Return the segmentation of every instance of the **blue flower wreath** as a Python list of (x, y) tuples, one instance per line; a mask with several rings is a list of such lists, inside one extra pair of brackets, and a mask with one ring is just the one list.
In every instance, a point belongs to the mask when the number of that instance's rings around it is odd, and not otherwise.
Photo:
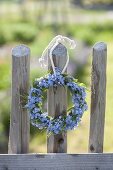
[[(66, 74), (62, 74), (60, 70), (57, 68), (55, 68), (55, 73), (50, 73), (44, 77), (40, 78), (41, 79), (36, 79), (33, 86), (30, 90), (30, 92), (28, 98), (27, 108), (28, 108), (30, 112), (30, 116), (32, 125), (33, 125), (40, 129), (47, 129), (47, 132), (50, 134), (59, 134), (68, 130), (71, 130), (76, 128), (81, 120), (83, 114), (87, 109), (87, 104), (85, 100), (86, 96), (86, 91), (85, 93), (86, 88), (79, 83), (78, 84), (77, 80), (70, 76)], [(68, 111), (70, 112), (66, 115), (61, 115), (56, 118), (50, 117), (47, 113), (43, 113), (42, 108), (42, 104), (43, 92), (46, 91), (47, 91), (47, 89), (51, 87), (56, 87), (60, 85), (65, 87), (66, 85), (70, 91), (72, 96), (72, 101), (73, 105)]]

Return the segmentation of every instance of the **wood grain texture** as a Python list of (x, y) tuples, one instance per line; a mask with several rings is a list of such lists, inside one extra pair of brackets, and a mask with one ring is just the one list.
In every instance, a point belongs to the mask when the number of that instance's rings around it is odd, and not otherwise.
[[(59, 86), (55, 88), (53, 88), (51, 87), (48, 91), (48, 114), (53, 117), (57, 117), (58, 116), (61, 114), (66, 114), (67, 106), (67, 92), (66, 88)], [(63, 134), (55, 135), (51, 135), (51, 136), (47, 138), (47, 152), (50, 153), (63, 153), (67, 152), (67, 134), (65, 133), (61, 133)], [(61, 44), (57, 44), (59, 45), (54, 49), (52, 55), (53, 53), (53, 59), (55, 66), (55, 67), (59, 67), (59, 68), (63, 69), (64, 66), (66, 62), (67, 58), (67, 50), (65, 46)], [(52, 70), (50, 59), (48, 57), (48, 69)]]
[(89, 145), (89, 152), (96, 152), (98, 153), (103, 152), (103, 148), (104, 132), (105, 113), (106, 97), (106, 71), (107, 53), (107, 47), (105, 43), (101, 42), (102, 43), (97, 43), (93, 48), (93, 55), (92, 68), (91, 93), (91, 107), (90, 122), (90, 126)]
[(22, 45), (15, 47), (12, 51), (12, 101), (11, 106), (10, 125), (9, 146), (8, 154), (9, 153), (26, 153), (28, 152), (29, 140), (29, 116), (27, 111), (28, 110), (24, 108), (25, 102), (24, 104), (23, 96), (28, 94), (29, 84), (29, 80), (30, 62), (30, 52), (29, 48), (23, 45)]
[(113, 170), (113, 154), (63, 154), (59, 153), (61, 154), (45, 154), (47, 155), (41, 154), (33, 154), (23, 155), (25, 154), (19, 155), (0, 155), (0, 170)]

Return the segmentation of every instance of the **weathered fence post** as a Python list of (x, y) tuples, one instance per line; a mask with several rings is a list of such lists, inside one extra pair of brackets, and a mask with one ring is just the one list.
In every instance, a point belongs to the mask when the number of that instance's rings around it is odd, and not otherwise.
[[(56, 88), (51, 87), (48, 91), (48, 114), (54, 117), (56, 117), (61, 114), (66, 114), (67, 106), (67, 92), (65, 88), (60, 86)], [(61, 133), (63, 134), (55, 135), (51, 135), (47, 140), (47, 152), (50, 153), (63, 153), (67, 152), (67, 134), (65, 133)], [(64, 65), (65, 65), (67, 58), (67, 50), (65, 46), (61, 44), (58, 44), (55, 49), (54, 48), (52, 55), (53, 53), (53, 59), (55, 67), (59, 67), (59, 68), (63, 69)], [(52, 70), (50, 59), (48, 57), (48, 69), (50, 69)]]
[(30, 62), (30, 49), (27, 47), (23, 45), (18, 45), (20, 46), (16, 46), (12, 51), (12, 102), (11, 106), (10, 125), (9, 146), (8, 154), (9, 153), (17, 154), (20, 153), (26, 153), (28, 152), (29, 138), (29, 116), (27, 111), (24, 107), (24, 99), (23, 101), (24, 95), (27, 95), (29, 87), (29, 80)]
[(91, 94), (91, 107), (90, 122), (90, 126), (89, 145), (89, 152), (91, 152), (98, 153), (103, 152), (103, 148), (104, 132), (105, 111), (106, 99), (106, 69), (107, 51), (107, 47), (105, 43), (101, 42), (96, 44), (95, 45), (93, 48), (93, 52), (92, 71), (92, 75)]

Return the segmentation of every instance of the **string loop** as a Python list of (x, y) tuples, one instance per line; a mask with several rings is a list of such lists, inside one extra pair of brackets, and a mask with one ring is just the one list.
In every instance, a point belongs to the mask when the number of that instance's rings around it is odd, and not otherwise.
[[(53, 60), (52, 53), (56, 46), (60, 43), (66, 46), (67, 47), (71, 48), (69, 49), (74, 49), (76, 46), (75, 41), (70, 39), (70, 38), (60, 35), (57, 36), (52, 39), (52, 40), (45, 49), (42, 54), (41, 58), (39, 58), (39, 61), (42, 67), (46, 67), (47, 65), (45, 63), (45, 57), (47, 53), (48, 55), (48, 51), (50, 48), (50, 53), (49, 55), (52, 67), (54, 73), (55, 75), (55, 68)], [(63, 74), (65, 71), (68, 65), (69, 61), (69, 55), (67, 51), (67, 60), (65, 65), (61, 73)]]

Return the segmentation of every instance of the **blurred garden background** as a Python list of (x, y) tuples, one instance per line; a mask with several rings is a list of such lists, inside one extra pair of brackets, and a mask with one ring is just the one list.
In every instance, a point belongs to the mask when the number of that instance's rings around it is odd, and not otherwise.
[[(41, 55), (43, 51), (48, 44), (56, 35), (60, 34), (68, 37), (74, 39), (77, 45), (76, 49), (72, 51), (69, 51), (70, 57), (70, 62), (68, 68), (68, 73), (72, 75), (76, 78), (81, 82), (85, 83), (90, 90), (91, 69), (92, 51), (92, 47), (95, 43), (99, 41), (103, 41), (107, 43), (108, 47), (107, 75), (107, 90), (106, 113), (105, 131), (104, 142), (104, 152), (113, 152), (113, 136), (111, 132), (113, 128), (113, 117), (112, 113), (113, 97), (113, 51), (113, 0), (0, 0), (0, 153), (7, 153), (8, 144), (9, 126), (10, 107), (11, 101), (11, 51), (14, 46), (20, 44), (25, 44), (29, 46), (31, 50), (31, 84), (35, 77), (40, 77), (47, 73), (47, 69), (42, 69), (39, 64), (38, 59)], [(81, 123), (79, 127), (74, 131), (68, 132), (68, 152), (70, 153), (87, 152), (88, 148), (89, 123), (90, 105), (90, 92), (88, 92), (87, 98), (89, 109), (84, 115)], [(41, 133), (35, 128), (31, 126), (30, 148), (30, 152), (46, 152), (46, 136), (45, 132)]]

